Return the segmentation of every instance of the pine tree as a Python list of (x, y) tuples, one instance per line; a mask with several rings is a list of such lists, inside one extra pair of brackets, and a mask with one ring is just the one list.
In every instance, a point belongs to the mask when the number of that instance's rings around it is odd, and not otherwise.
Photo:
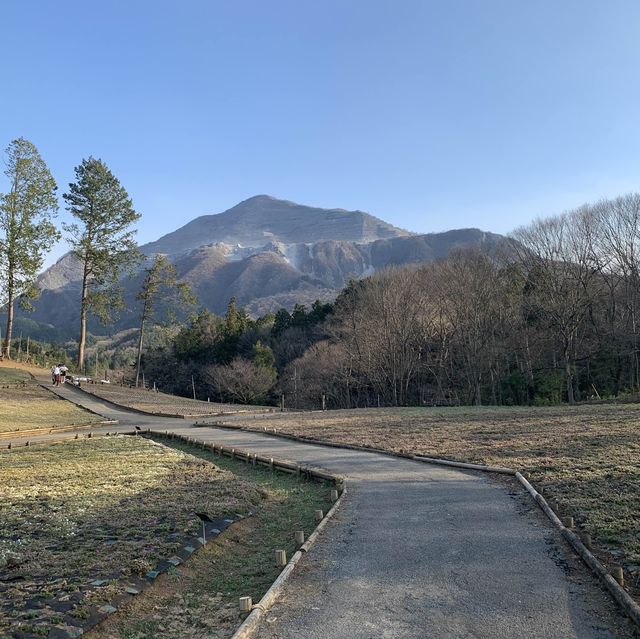
[(169, 305), (167, 312), (172, 318), (174, 313), (173, 304), (190, 305), (194, 303), (195, 299), (188, 284), (183, 282), (178, 282), (175, 268), (164, 255), (157, 254), (149, 267), (144, 270), (145, 276), (140, 291), (135, 298), (142, 303), (136, 362), (136, 388), (139, 384), (144, 337), (146, 322), (154, 316), (156, 303), (161, 296)]
[(44, 256), (61, 236), (51, 221), (57, 213), (58, 205), (56, 194), (57, 186), (38, 150), (32, 143), (22, 138), (12, 141), (6, 150), (6, 165), (5, 174), (10, 182), (9, 192), (0, 196), (0, 281), (4, 290), (0, 303), (7, 308), (7, 320), (3, 350), (5, 356), (10, 358), (15, 302), (19, 300), (21, 307), (31, 311), (30, 301), (37, 296), (36, 277), (42, 265)]
[(140, 260), (134, 237), (136, 231), (130, 226), (141, 217), (134, 209), (130, 198), (118, 180), (101, 160), (90, 157), (75, 168), (76, 182), (69, 185), (69, 192), (63, 195), (69, 211), (78, 222), (63, 226), (69, 235), (68, 240), (75, 256), (82, 264), (83, 269), (80, 316), (80, 333), (78, 351), (78, 368), (83, 371), (86, 336), (86, 321), (89, 311), (106, 323), (112, 318), (112, 313), (122, 308), (122, 293), (118, 285), (122, 273), (131, 268)]

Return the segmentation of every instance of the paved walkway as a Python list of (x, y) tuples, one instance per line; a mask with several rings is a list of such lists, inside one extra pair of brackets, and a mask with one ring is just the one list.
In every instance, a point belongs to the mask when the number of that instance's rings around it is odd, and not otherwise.
[(181, 419), (166, 419), (147, 416), (110, 406), (75, 389), (63, 387), (56, 391), (62, 396), (120, 422), (119, 427), (105, 426), (95, 430), (131, 430), (133, 425), (171, 431), (267, 455), (322, 467), (348, 477), (348, 494), (335, 520), (327, 527), (313, 551), (304, 557), (285, 589), (284, 596), (267, 615), (257, 636), (266, 639), (372, 639), (465, 638), (596, 639), (633, 637), (629, 624), (539, 511), (518, 486), (510, 480), (374, 454), (299, 443), (255, 433), (195, 426)]

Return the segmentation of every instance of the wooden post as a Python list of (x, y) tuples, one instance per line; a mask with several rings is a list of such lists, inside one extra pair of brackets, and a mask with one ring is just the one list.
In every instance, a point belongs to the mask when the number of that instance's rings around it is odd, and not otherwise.
[(624, 574), (622, 566), (613, 566), (611, 570), (611, 575), (620, 586), (624, 586)]
[(572, 529), (574, 526), (574, 522), (573, 517), (569, 516), (565, 516), (562, 520), (563, 525), (568, 529)]
[(296, 531), (295, 530), (294, 535), (295, 542), (298, 547), (303, 545), (305, 541), (305, 536), (304, 531)]
[(251, 597), (244, 596), (239, 598), (239, 608), (241, 613), (247, 613), (251, 611), (252, 607), (252, 601)]
[(338, 499), (338, 492), (336, 489), (332, 489), (330, 493), (330, 499), (332, 502), (336, 502)]
[(284, 392), (281, 396), (280, 406), (281, 412), (284, 412), (285, 408), (285, 397)]
[(274, 460), (273, 458), (270, 458), (270, 468), (273, 473), (275, 471)]
[(192, 374), (191, 379), (192, 385), (193, 399), (196, 400), (196, 391), (195, 386), (194, 377)]
[(326, 396), (323, 392), (321, 400), (322, 407), (322, 411), (325, 411), (326, 409)]
[(582, 535), (582, 541), (584, 545), (588, 550), (592, 550), (592, 543), (591, 536), (586, 533)]
[(275, 552), (276, 566), (281, 567), (282, 567), (286, 566), (287, 562), (286, 551), (284, 550), (276, 550)]
[(324, 517), (324, 515), (323, 510), (319, 509), (314, 511), (314, 517), (316, 522), (321, 522)]

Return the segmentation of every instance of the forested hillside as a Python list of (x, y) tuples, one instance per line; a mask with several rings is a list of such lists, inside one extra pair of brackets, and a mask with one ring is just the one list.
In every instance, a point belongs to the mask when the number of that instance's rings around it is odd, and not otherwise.
[(157, 379), (176, 392), (187, 392), (193, 371), (202, 394), (225, 400), (250, 401), (270, 397), (274, 402), (283, 392), (288, 406), (320, 408), (324, 394), (327, 407), (394, 405), (517, 404), (569, 402), (636, 395), (640, 379), (638, 312), (640, 308), (640, 195), (631, 195), (535, 222), (514, 232), (508, 255), (491, 257), (476, 249), (461, 250), (430, 264), (387, 268), (364, 280), (350, 282), (333, 305), (318, 303), (311, 309), (299, 306), (254, 320), (232, 303), (224, 319), (203, 312), (177, 334), (170, 346), (153, 351), (144, 362), (150, 378)]

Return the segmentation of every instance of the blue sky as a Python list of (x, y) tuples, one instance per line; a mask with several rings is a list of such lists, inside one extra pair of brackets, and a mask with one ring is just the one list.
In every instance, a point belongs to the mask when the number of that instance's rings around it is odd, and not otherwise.
[(311, 205), (364, 209), (399, 226), (421, 232), (473, 226), (504, 233), (534, 217), (558, 212), (590, 201), (640, 188), (640, 3), (636, 1), (462, 0), (392, 0), (127, 1), (93, 2), (22, 0), (2, 5), (0, 132), (1, 147), (19, 135), (36, 143), (63, 191), (82, 157), (101, 157), (121, 180), (141, 214), (139, 241), (150, 241), (201, 214), (219, 212), (254, 194), (265, 193)]

